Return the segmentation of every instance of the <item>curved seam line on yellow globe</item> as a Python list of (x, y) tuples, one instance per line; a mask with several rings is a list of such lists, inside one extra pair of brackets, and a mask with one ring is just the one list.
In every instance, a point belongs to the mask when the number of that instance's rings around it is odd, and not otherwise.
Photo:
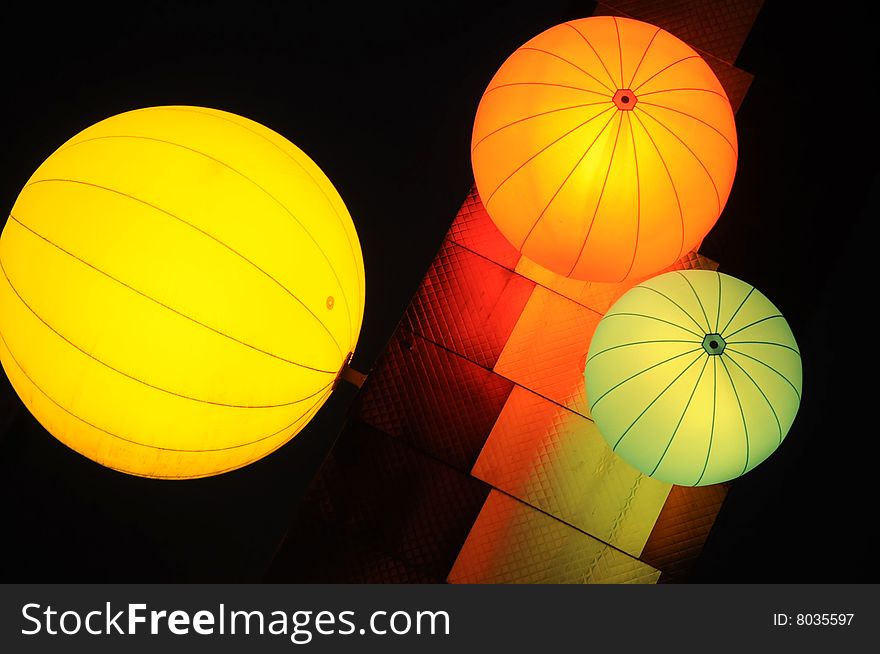
[(657, 395), (650, 402), (620, 436), (612, 448), (612, 451), (615, 451), (623, 439), (638, 422), (657, 401), (703, 356), (709, 356), (704, 353), (698, 353), (697, 357), (694, 359)]
[(720, 274), (716, 272), (716, 276), (718, 283), (718, 296), (717, 303), (716, 320), (715, 324), (714, 333), (719, 333), (718, 330), (720, 322), (720, 314), (722, 303), (722, 279)]
[(697, 333), (679, 324), (646, 314), (630, 312), (616, 312), (611, 314), (607, 314), (604, 318), (608, 318), (618, 316), (631, 316), (640, 317), (657, 321), (676, 327), (694, 335), (699, 339), (703, 339), (705, 335)]
[(725, 342), (732, 345), (749, 344), (753, 344), (768, 345), (775, 346), (790, 350), (800, 356), (800, 351), (796, 348), (781, 343), (770, 341), (756, 341), (752, 340), (748, 341), (727, 341), (725, 338)]
[(702, 368), (683, 410), (678, 422), (671, 435), (662, 453), (650, 474), (652, 477), (656, 472), (662, 463), (674, 440), (690, 406), (697, 389), (698, 389), (710, 357), (707, 354)]
[(750, 450), (749, 433), (743, 408), (736, 386), (724, 359), (723, 354), (718, 357), (720, 359), (723, 367), (727, 375), (734, 393), (740, 412), (744, 431), (746, 456), (743, 468), (739, 476), (745, 474), (749, 467)]
[(611, 16), (615, 27), (619, 55), (620, 77), (620, 87), (618, 88), (623, 88), (624, 80), (622, 46), (618, 22), (616, 16)]
[(630, 132), (630, 137), (632, 141), (636, 181), (636, 196), (637, 202), (636, 225), (636, 234), (631, 262), (627, 271), (619, 281), (622, 282), (629, 277), (632, 272), (637, 256), (640, 233), (641, 207), (640, 181), (635, 136), (630, 115), (631, 112), (627, 112), (627, 122)]
[(349, 331), (349, 342), (352, 342), (351, 306), (340, 279), (328, 257), (312, 234), (290, 209), (254, 180), (229, 164), (206, 153), (188, 146), (158, 138), (134, 135), (108, 135), (84, 139), (61, 149), (69, 149), (92, 141), (116, 139), (136, 139), (160, 143), (192, 152), (224, 166), (244, 179), (260, 190), (280, 207), (299, 225), (321, 254), (336, 281), (342, 297), (345, 302), (349, 319), (346, 323)]
[(24, 299), (13, 284), (0, 259), (0, 268), (9, 286), (24, 306), (47, 328), (68, 344), (89, 358), (111, 370), (127, 378), (146, 386), (173, 396), (201, 403), (232, 408), (251, 409), (269, 409), (285, 407), (305, 401), (314, 395), (288, 402), (269, 405), (242, 405), (225, 403), (193, 397), (157, 386), (114, 367), (83, 349), (64, 336), (53, 327), (32, 308)]
[(558, 108), (545, 111), (530, 115), (501, 126), (480, 138), (471, 148), (472, 154), (479, 145), (490, 137), (500, 132), (505, 129), (532, 119), (558, 112), (574, 109), (596, 106), (614, 104), (609, 100), (599, 102), (586, 103)]
[(596, 49), (585, 35), (570, 22), (566, 22), (563, 24), (574, 30), (589, 47), (593, 52), (602, 66), (609, 78), (613, 86), (616, 85), (616, 82), (605, 64), (605, 62)]
[[(163, 475), (149, 474), (120, 467), (105, 466), (117, 471), (141, 477), (155, 479), (192, 479), (203, 478), (218, 475), (245, 467), (257, 461), (262, 460), (288, 443), (291, 439), (289, 438), (279, 443), (267, 451), (243, 463), (238, 464), (222, 469), (194, 475)], [(311, 409), (314, 413), (306, 418), (309, 421), (314, 414), (323, 405), (320, 401), (316, 406)], [(70, 446), (65, 444), (69, 448), (79, 453), (79, 452)], [(99, 462), (100, 466), (105, 464)]]
[(735, 158), (737, 157), (737, 149), (734, 145), (723, 132), (713, 125), (689, 113), (668, 106), (641, 100), (639, 103), (642, 107), (646, 106), (655, 107), (674, 112), (694, 120), (706, 126), (715, 132), (730, 146)]
[(708, 449), (705, 462), (701, 473), (694, 485), (699, 485), (705, 474), (711, 454), (714, 440), (714, 432), (716, 419), (717, 397), (717, 357), (712, 357), (713, 361), (713, 395), (712, 418)]
[[(756, 289), (753, 285), (730, 317), (725, 325), (721, 330), (717, 332), (724, 337), (724, 331), (727, 329), (741, 309)], [(720, 279), (721, 274), (718, 272)]]
[(665, 343), (686, 343), (694, 345), (699, 341), (675, 339), (654, 339), (652, 340), (627, 342), (606, 348), (589, 356), (585, 364), (585, 368), (593, 360), (601, 354), (621, 348), (638, 345)]
[(669, 301), (681, 311), (687, 317), (692, 321), (699, 330), (703, 330), (703, 328), (693, 316), (674, 300), (660, 291), (652, 287), (641, 284), (632, 288), (636, 289), (640, 289), (652, 291)]
[(698, 302), (705, 320), (706, 320), (706, 334), (711, 333), (712, 329), (711, 327), (711, 323), (705, 310), (704, 306), (700, 297), (691, 283), (687, 276), (679, 271), (675, 271), (689, 286)]
[(663, 29), (658, 27), (652, 36), (643, 52), (641, 57), (635, 68), (631, 77), (627, 85), (623, 88), (630, 88), (647, 54), (654, 42), (657, 36)]
[(336, 375), (338, 371), (321, 369), (291, 360), (262, 349), (237, 338), (198, 320), (158, 300), (126, 283), (94, 265), (65, 249), (23, 223), (10, 213), (12, 220), (26, 230), (73, 259), (133, 292), (181, 317), (230, 340), (251, 349), (286, 363), (320, 373)]
[[(613, 108), (612, 105), (595, 115), (564, 133), (540, 149), (519, 165), (505, 178), (501, 181), (488, 197), (484, 203), (484, 207), (488, 207), (489, 203), (504, 184), (533, 160), (548, 149), (563, 139)], [(613, 119), (615, 114), (612, 114), (612, 118), (606, 124), (603, 128), (602, 132)]]
[(737, 366), (746, 376), (752, 383), (764, 399), (771, 411), (776, 421), (778, 432), (778, 441), (777, 445), (782, 443), (783, 435), (781, 427), (781, 423), (773, 405), (760, 386), (754, 379), (732, 356), (728, 356), (729, 360)]
[(597, 78), (587, 71), (568, 59), (554, 52), (544, 49), (527, 46), (522, 46), (516, 51), (532, 51), (542, 53), (556, 58), (568, 64), (595, 81), (608, 91), (613, 94), (615, 91), (606, 85)]
[(686, 56), (671, 63), (662, 68), (632, 89), (631, 89), (634, 94), (641, 88), (656, 77), (674, 66), (687, 60), (696, 58), (701, 59), (700, 55), (695, 53), (695, 54)]
[(617, 111), (612, 117), (608, 124), (612, 121), (615, 115), (619, 117), (619, 121), (614, 143), (609, 160), (609, 163), (592, 217), (578, 254), (572, 266), (569, 270), (566, 276), (569, 277), (577, 267), (583, 254), (593, 228), (595, 224), (598, 213), (613, 163), (619, 139), (620, 132), (623, 120), (621, 111)]
[(738, 329), (725, 337), (725, 341), (726, 340), (741, 332), (751, 328), (759, 324), (768, 320), (775, 319), (784, 319), (784, 316), (780, 314), (774, 314), (760, 319), (752, 322)]
[[(222, 120), (247, 131), (259, 137), (268, 143), (297, 165), (312, 181), (325, 199), (340, 223), (354, 263), (355, 276), (358, 287), (358, 298), (361, 305), (365, 300), (365, 288), (361, 281), (361, 274), (362, 266), (355, 252), (352, 241), (349, 237), (345, 222), (333, 202), (325, 191), (322, 185), (301, 162), (269, 138), (246, 125), (235, 121), (223, 115), (193, 108), (178, 106), (171, 106), (167, 107), (153, 107), (145, 110), (156, 110), (163, 109), (207, 116)], [(345, 206), (344, 200), (340, 196), (339, 201)], [(356, 229), (352, 223), (352, 228), (356, 234)], [(332, 187), (332, 181), (326, 180)], [(352, 350), (355, 343), (351, 342)], [(282, 134), (277, 135), (283, 139)], [(307, 153), (302, 153), (307, 157)], [(292, 142), (292, 146), (296, 147)]]
[(611, 118), (600, 131), (591, 143), (581, 155), (578, 160), (560, 184), (538, 216), (531, 227), (517, 250), (523, 251), (527, 242), (553, 202), (588, 154), (592, 148), (602, 135), (607, 127), (613, 121), (614, 113)]
[(643, 108), (634, 107), (633, 111), (640, 111), (666, 129), (675, 139), (679, 141), (696, 160), (707, 175), (715, 193), (719, 215), (722, 210), (722, 205), (720, 199), (720, 194), (715, 181), (710, 172), (702, 160), (687, 144), (682, 138), (661, 121)]
[[(15, 356), (0, 330), (0, 339), (15, 364), (28, 381), (47, 399), (61, 410), (83, 423), (114, 438), (137, 446), (164, 451), (190, 453), (204, 453), (226, 451), (248, 446), (270, 439), (293, 427), (304, 418), (314, 407), (310, 407), (294, 421), (271, 434), (248, 442), (220, 448), (188, 449), (166, 447), (144, 443), (124, 437), (89, 421), (65, 407), (42, 388), (27, 372)], [(331, 387), (334, 382), (329, 382), (314, 395), (317, 395)]]
[(270, 449), (251, 459), (243, 463), (238, 464), (222, 469), (194, 475), (160, 475), (143, 473), (117, 467), (111, 469), (136, 476), (153, 479), (166, 480), (185, 480), (205, 478), (222, 474), (243, 468), (251, 464), (264, 459), (288, 443), (292, 439), (288, 439), (279, 443)]
[(634, 118), (637, 120), (653, 146), (660, 159), (668, 178), (677, 203), (681, 227), (681, 233), (679, 250), (675, 258), (676, 261), (681, 258), (684, 248), (685, 228), (683, 211), (675, 183), (665, 159), (660, 149), (657, 145), (649, 131), (641, 120), (637, 114), (633, 113)]
[(304, 308), (319, 324), (338, 350), (340, 357), (344, 356), (342, 349), (333, 335), (320, 319), (310, 310), (308, 306), (289, 289), (267, 271), (223, 241), (182, 218), (156, 205), (118, 190), (92, 183), (79, 180), (55, 178), (47, 178), (29, 182), (25, 187), (41, 183), (72, 183), (92, 187), (113, 193), (150, 207), (176, 220), (212, 240), (243, 260), (268, 278)]
[(595, 407), (603, 398), (616, 389), (627, 382), (651, 370), (660, 366), (671, 362), (683, 356), (693, 353), (698, 352), (701, 348), (695, 348), (668, 358), (650, 366), (624, 379), (613, 386), (606, 391), (590, 405), (591, 414)]
[(775, 368), (764, 362), (743, 352), (730, 347), (726, 347), (725, 352), (737, 354), (752, 360), (764, 366), (772, 371), (786, 382), (790, 386), (797, 396), (799, 401), (801, 400), (801, 395), (797, 388), (788, 378)]

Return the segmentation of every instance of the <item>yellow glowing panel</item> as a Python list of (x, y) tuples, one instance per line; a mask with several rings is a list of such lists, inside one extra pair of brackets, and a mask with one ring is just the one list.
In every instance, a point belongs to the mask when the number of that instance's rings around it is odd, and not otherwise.
[(672, 485), (645, 476), (614, 453), (599, 433), (593, 422), (520, 387), (514, 387), (472, 471), (474, 476), (634, 556), (640, 556)]
[(448, 577), (450, 583), (539, 583), (652, 584), (661, 576), (659, 571), (559, 521), (494, 489), (489, 495), (462, 548)]
[(601, 318), (599, 314), (538, 285), (530, 297), (495, 365), (495, 371), (521, 385), (588, 417), (588, 405), (585, 395), (583, 371), (592, 334)]
[(120, 114), (88, 128), (63, 145), (38, 168), (19, 195), (0, 240), (0, 360), (15, 389), (38, 420), (61, 441), (99, 463), (132, 474), (161, 478), (200, 477), (240, 467), (276, 449), (299, 431), (327, 398), (340, 370), (357, 342), (364, 309), (363, 260), (351, 217), (331, 183), (304, 153), (278, 134), (250, 120), (220, 111), (191, 107), (157, 107)]
[[(555, 292), (599, 313), (604, 314), (619, 297), (641, 280), (633, 279), (618, 283), (590, 282), (564, 277), (541, 266), (525, 257), (521, 257), (516, 265), (515, 272)], [(670, 266), (668, 270), (701, 269), (716, 269), (718, 264), (693, 250)]]

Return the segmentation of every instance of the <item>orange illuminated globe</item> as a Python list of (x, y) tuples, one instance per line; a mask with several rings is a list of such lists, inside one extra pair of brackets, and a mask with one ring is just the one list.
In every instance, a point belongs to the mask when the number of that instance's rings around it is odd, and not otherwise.
[(584, 280), (614, 282), (651, 276), (696, 247), (718, 218), (728, 198), (736, 170), (737, 140), (733, 113), (725, 91), (708, 65), (693, 49), (663, 29), (635, 20), (613, 17), (593, 17), (560, 24), (531, 39), (508, 58), (491, 81), (479, 104), (472, 137), (472, 160), (477, 189), (489, 215), (507, 239), (527, 258), (563, 276)]

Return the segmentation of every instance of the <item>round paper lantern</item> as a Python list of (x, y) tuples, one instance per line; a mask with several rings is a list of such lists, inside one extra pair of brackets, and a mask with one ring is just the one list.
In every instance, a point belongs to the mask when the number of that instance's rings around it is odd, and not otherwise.
[(162, 478), (190, 478), (217, 474), (246, 465), (280, 447), (302, 429), (327, 398), (357, 341), (364, 308), (364, 271), (359, 242), (349, 214), (330, 181), (301, 150), (267, 127), (231, 113), (196, 107), (156, 107), (115, 115), (82, 131), (53, 153), (36, 171), (20, 193), (0, 238), (0, 360), (17, 393), (41, 424), (59, 440), (98, 463), (133, 475)]
[(705, 61), (690, 47), (663, 29), (635, 20), (613, 17), (593, 17), (557, 25), (530, 40), (507, 59), (493, 78), (479, 103), (473, 130), (472, 161), (478, 191), (489, 215), (509, 242), (527, 258), (559, 274), (582, 280), (613, 282), (650, 276), (665, 268), (696, 247), (717, 220), (727, 200), (737, 165), (737, 139), (733, 114), (725, 91)]
[(646, 475), (681, 485), (707, 485), (736, 478), (761, 463), (781, 444), (795, 417), (801, 397), (802, 372), (799, 348), (783, 315), (765, 296), (749, 284), (717, 272), (694, 270), (666, 273), (639, 284), (622, 296), (601, 320), (590, 345), (585, 374), (590, 409), (598, 429), (617, 454)]

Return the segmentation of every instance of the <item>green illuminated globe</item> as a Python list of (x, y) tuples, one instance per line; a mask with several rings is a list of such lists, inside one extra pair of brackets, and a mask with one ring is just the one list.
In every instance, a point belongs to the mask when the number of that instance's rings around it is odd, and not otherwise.
[(585, 369), (586, 388), (591, 414), (601, 434), (618, 455), (645, 474), (675, 484), (693, 486), (713, 484), (739, 477), (759, 464), (778, 448), (795, 418), (801, 398), (802, 372), (800, 353), (788, 323), (776, 307), (756, 288), (731, 276), (712, 271), (694, 270), (665, 273), (643, 282), (623, 295), (600, 321), (592, 340)]

